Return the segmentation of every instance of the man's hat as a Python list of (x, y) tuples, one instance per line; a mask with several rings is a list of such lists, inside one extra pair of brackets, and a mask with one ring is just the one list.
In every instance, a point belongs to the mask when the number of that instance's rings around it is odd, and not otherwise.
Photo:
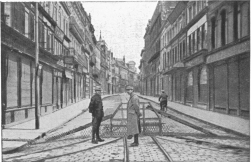
[(100, 87), (96, 87), (95, 90), (96, 91), (101, 91), (101, 88)]
[(133, 90), (133, 87), (132, 86), (128, 86), (127, 85), (126, 90)]

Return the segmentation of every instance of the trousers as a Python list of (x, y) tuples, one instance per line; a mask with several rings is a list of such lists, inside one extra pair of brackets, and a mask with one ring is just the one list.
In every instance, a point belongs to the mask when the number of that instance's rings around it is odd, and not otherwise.
[(96, 135), (97, 140), (99, 138), (100, 138), (99, 134), (99, 130), (102, 119), (102, 117), (93, 116), (92, 121), (92, 130), (93, 138), (96, 138), (94, 136)]

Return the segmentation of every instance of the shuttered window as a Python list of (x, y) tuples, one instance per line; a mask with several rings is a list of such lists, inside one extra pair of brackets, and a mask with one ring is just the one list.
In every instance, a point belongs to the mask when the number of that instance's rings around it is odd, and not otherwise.
[(214, 72), (214, 76), (215, 80), (214, 84), (215, 88), (215, 107), (220, 108), (226, 108), (227, 106), (227, 68), (226, 64), (225, 64), (215, 67)]
[(192, 71), (188, 73), (188, 76), (187, 80), (188, 78), (187, 83), (187, 90), (186, 97), (187, 95), (186, 99), (187, 97), (187, 102), (192, 102), (193, 100), (193, 75)]
[(61, 90), (62, 88), (61, 89), (62, 79), (58, 77), (58, 85), (57, 83), (58, 88), (56, 89), (58, 89), (57, 94), (58, 92), (58, 104), (60, 105), (62, 98)]
[(43, 76), (42, 91), (42, 104), (52, 104), (52, 72), (51, 68), (47, 66), (43, 66)]
[(250, 63), (249, 58), (246, 58), (240, 61), (240, 76), (239, 74), (240, 82), (240, 106), (241, 110), (249, 110), (250, 108), (250, 76)]
[(23, 106), (27, 106), (31, 105), (31, 75), (30, 60), (23, 58), (22, 59), (22, 66), (21, 70), (22, 68), (21, 75), (21, 105)]
[(238, 62), (234, 61), (236, 62), (233, 62), (229, 63), (228, 69), (229, 77), (229, 108), (232, 109), (237, 109), (239, 106), (239, 98), (238, 96), (239, 90), (238, 86), (239, 88), (238, 73)]
[(9, 54), (8, 57), (8, 68), (7, 81), (6, 86), (7, 84), (7, 108), (12, 107), (17, 107), (18, 105), (18, 78), (17, 57), (12, 54)]
[(205, 65), (200, 71), (199, 76), (199, 86), (198, 84), (199, 92), (199, 102), (206, 103), (207, 103), (208, 99), (208, 82), (207, 84), (208, 79), (207, 74), (207, 69)]
[(35, 105), (35, 64), (36, 63), (32, 62), (32, 78), (31, 76), (32, 80), (31, 79), (32, 86), (32, 105)]
[(57, 91), (58, 86), (57, 85), (57, 77), (54, 77), (53, 82), (53, 104), (56, 104), (58, 102)]

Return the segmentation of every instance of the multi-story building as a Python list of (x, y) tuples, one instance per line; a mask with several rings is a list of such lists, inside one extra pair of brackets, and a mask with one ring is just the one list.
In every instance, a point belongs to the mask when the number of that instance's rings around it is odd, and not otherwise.
[[(169, 100), (204, 109), (234, 115), (245, 116), (249, 116), (249, 92), (250, 58), (249, 53), (250, 49), (249, 34), (250, 20), (249, 22), (250, 12), (250, 2), (246, 1), (233, 1), (229, 2), (223, 1), (182, 1), (178, 2), (175, 8), (167, 17), (161, 32), (161, 56), (160, 68), (162, 72), (161, 87), (169, 94)], [(147, 73), (143, 66), (148, 54), (146, 50), (143, 54), (140, 67), (143, 71), (143, 83)], [(149, 35), (145, 34), (145, 42), (149, 42)]]
[(161, 31), (163, 27), (163, 22), (165, 22), (166, 18), (165, 18), (169, 13), (169, 11), (173, 9), (177, 2), (169, 1), (163, 2), (159, 1), (157, 5), (151, 20), (149, 20), (146, 30), (145, 37), (144, 35), (145, 43), (144, 54), (141, 60), (145, 62), (143, 69), (144, 67), (145, 71), (143, 78), (144, 83), (146, 87), (146, 94), (149, 95), (156, 96), (160, 94), (161, 87), (160, 80), (161, 75), (160, 70), (160, 59), (161, 47), (160, 43), (161, 37)]
[[(205, 59), (207, 76), (207, 93), (208, 109), (214, 111), (220, 112), (232, 115), (236, 115), (240, 116), (249, 117), (250, 111), (250, 45), (250, 1), (210, 1), (207, 2), (209, 7), (208, 14), (208, 40), (207, 44), (208, 48), (208, 53)], [(204, 81), (203, 72), (204, 74), (203, 68), (200, 73), (202, 83)]]
[(108, 92), (108, 69), (109, 71), (108, 65), (107, 58), (109, 54), (108, 46), (105, 41), (106, 40), (102, 40), (101, 34), (100, 32), (100, 37), (98, 43), (97, 41), (97, 46), (98, 46), (101, 52), (100, 61), (101, 68), (100, 75), (100, 79), (102, 84), (100, 85), (103, 87), (101, 87), (103, 91), (103, 94), (107, 94)]
[[(80, 2), (44, 2), (38, 4), (38, 28), (39, 58), (39, 69), (37, 69), (39, 76), (38, 82), (39, 92), (39, 102), (40, 108), (39, 113), (42, 115), (52, 112), (76, 102), (86, 97), (91, 97), (93, 90), (93, 83), (99, 82), (97, 78), (93, 77), (98, 72), (96, 62), (96, 56), (100, 55), (96, 47), (96, 40), (94, 34), (94, 28), (91, 22), (91, 16), (85, 12)], [(2, 62), (1, 66), (2, 72), (2, 124), (5, 126), (21, 121), (28, 120), (35, 116), (35, 57), (35, 21), (36, 3), (30, 2), (19, 2), (15, 3), (5, 2), (1, 4), (1, 39), (1, 54)]]

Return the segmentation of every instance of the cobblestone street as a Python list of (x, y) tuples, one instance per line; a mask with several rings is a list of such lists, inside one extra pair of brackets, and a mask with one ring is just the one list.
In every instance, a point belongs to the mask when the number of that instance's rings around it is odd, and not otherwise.
[[(152, 136), (141, 134), (139, 138), (139, 147), (128, 147), (133, 141), (133, 139), (126, 139), (122, 137), (110, 137), (106, 135), (104, 138), (106, 142), (100, 142), (96, 145), (91, 143), (90, 137), (84, 137), (82, 133), (87, 133), (91, 131), (90, 127), (82, 131), (76, 132), (58, 139), (48, 141), (44, 140), (41, 140), (13, 154), (3, 154), (3, 161), (21, 161), (25, 162), (32, 161), (61, 161), (110, 161), (114, 162), (125, 161), (126, 154), (128, 154), (128, 161), (154, 161), (158, 162), (162, 161), (185, 162), (249, 162), (249, 150), (250, 144), (247, 138), (236, 137), (228, 133), (228, 138), (219, 136), (209, 136), (200, 131), (161, 115), (163, 124), (167, 126), (167, 131), (173, 135), (169, 136), (164, 136), (156, 135)], [(86, 123), (90, 123), (90, 114), (87, 112), (60, 127), (49, 135), (48, 136), (65, 132), (78, 127), (87, 119)], [(128, 95), (122, 94), (119, 96), (104, 99), (105, 115), (109, 115), (114, 113), (120, 102), (126, 103)], [(109, 120), (102, 123), (103, 124), (109, 124)], [(221, 135), (226, 135), (227, 133), (221, 133)], [(117, 117), (122, 117), (121, 115), (117, 115)], [(142, 102), (145, 100), (139, 100)]]

